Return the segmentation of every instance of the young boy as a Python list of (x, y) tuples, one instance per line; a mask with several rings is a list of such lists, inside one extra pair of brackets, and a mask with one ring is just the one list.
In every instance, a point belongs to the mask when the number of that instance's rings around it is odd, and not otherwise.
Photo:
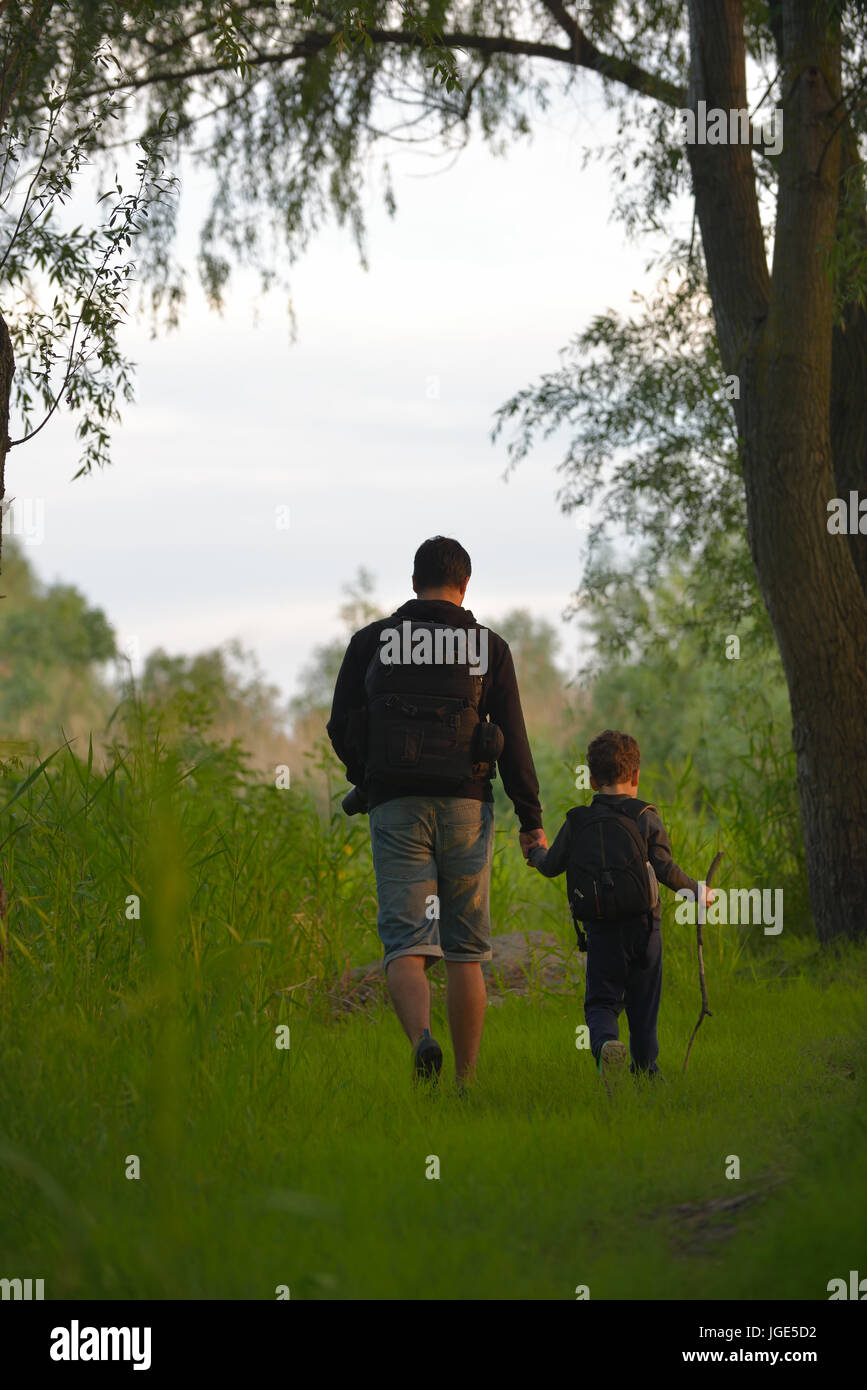
[[(613, 869), (613, 875), (597, 868), (598, 883), (589, 870), (583, 878), (579, 869), (572, 881), (585, 883), (586, 896), (578, 889), (571, 889), (580, 909), (587, 905), (588, 918), (612, 910), (599, 902), (599, 893), (622, 894), (626, 903), (637, 890), (647, 893), (648, 910), (611, 920), (584, 920), (587, 939), (585, 1011), (593, 1057), (604, 1080), (626, 1068), (627, 1049), (619, 1040), (618, 1016), (625, 1006), (628, 1021), (632, 1072), (659, 1077), (657, 1027), (662, 975), (661, 909), (653, 875), (645, 872), (642, 860), (649, 862), (657, 879), (673, 890), (688, 889), (698, 898), (699, 885), (674, 862), (666, 829), (653, 805), (637, 800), (641, 751), (634, 737), (606, 729), (589, 743), (588, 758), (591, 786), (596, 793), (590, 807), (570, 812), (550, 849), (532, 848), (527, 852), (527, 864), (551, 878), (566, 871), (580, 838), (581, 854), (600, 855), (602, 863), (614, 862), (621, 850), (625, 861), (633, 857), (633, 868)], [(590, 829), (581, 829), (591, 813), (610, 808), (614, 816), (592, 816)], [(712, 902), (714, 894), (702, 885), (702, 902)], [(608, 846), (607, 860), (600, 838), (604, 833)], [(631, 826), (616, 824), (621, 815)]]

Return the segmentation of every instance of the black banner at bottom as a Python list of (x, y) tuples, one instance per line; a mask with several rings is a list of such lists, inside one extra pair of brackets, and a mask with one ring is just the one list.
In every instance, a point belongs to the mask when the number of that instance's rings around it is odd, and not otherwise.
[[(311, 1373), (310, 1356), (332, 1375), (339, 1365), (369, 1374), (371, 1354), (395, 1334), (401, 1344), (428, 1343), (433, 1336), (445, 1352), (451, 1338), (446, 1308), (442, 1322), (429, 1314), (421, 1322), (418, 1301), (385, 1306), (403, 1308), (402, 1324), (371, 1323), (371, 1302), (289, 1300), (270, 1302), (1, 1302), (0, 1317), (4, 1365), (43, 1376), (97, 1375), (108, 1369), (114, 1375), (214, 1374), (220, 1378), (246, 1372)], [(514, 1302), (483, 1302), (483, 1324), (475, 1330), (467, 1323), (460, 1330), (462, 1360), (479, 1358), (490, 1371), (502, 1357), (512, 1371), (523, 1353), (536, 1365), (565, 1353), (576, 1374), (585, 1360), (600, 1357), (617, 1371), (746, 1366), (814, 1368), (826, 1376), (855, 1364), (863, 1340), (864, 1314), (859, 1301), (799, 1302), (614, 1302), (578, 1300), (567, 1307), (545, 1302), (523, 1303), (517, 1320)], [(535, 1339), (535, 1332), (549, 1330), (570, 1340), (555, 1349)]]

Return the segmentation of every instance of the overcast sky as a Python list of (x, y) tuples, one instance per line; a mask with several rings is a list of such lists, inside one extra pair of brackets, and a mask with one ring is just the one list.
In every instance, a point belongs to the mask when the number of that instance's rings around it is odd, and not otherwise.
[[(558, 624), (564, 634), (563, 659), (573, 666), (577, 634), (560, 621), (582, 569), (585, 525), (562, 515), (556, 500), (562, 441), (545, 444), (505, 482), (506, 444), (489, 442), (494, 410), (512, 394), (557, 364), (557, 352), (596, 312), (629, 306), (632, 290), (645, 286), (648, 243), (636, 248), (611, 219), (611, 185), (604, 165), (581, 169), (581, 148), (613, 134), (594, 82), (587, 78), (582, 99), (571, 98), (537, 119), (535, 139), (498, 160), (476, 141), (449, 170), (410, 150), (392, 157), (399, 213), (389, 220), (370, 191), (369, 272), (363, 271), (348, 232), (325, 229), (291, 273), (298, 339), (291, 344), (284, 300), (277, 294), (256, 312), (249, 284), (237, 279), (223, 317), (209, 312), (194, 285), (179, 331), (151, 342), (147, 324), (132, 324), (123, 341), (138, 366), (135, 402), (114, 437), (112, 468), (72, 483), (78, 453), (68, 420), (56, 421), (8, 460), (7, 493), (44, 500), (45, 538), (27, 550), (41, 578), (77, 584), (142, 655), (155, 646), (191, 653), (236, 637), (255, 650), (268, 676), (289, 695), (313, 647), (337, 634), (341, 587), (363, 564), (377, 575), (377, 597), (390, 608), (409, 598), (412, 556), (419, 541), (438, 532), (457, 536), (471, 553), (474, 571), (466, 604), (489, 621), (519, 605)], [(183, 243), (191, 256), (201, 196), (188, 181)], [(290, 509), (288, 530), (274, 524), (280, 506)]]

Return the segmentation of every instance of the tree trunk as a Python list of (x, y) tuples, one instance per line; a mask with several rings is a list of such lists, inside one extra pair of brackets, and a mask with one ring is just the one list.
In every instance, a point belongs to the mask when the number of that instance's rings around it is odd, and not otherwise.
[[(832, 366), (841, 371), (846, 361), (833, 351), (833, 283), (823, 264), (823, 251), (833, 246), (837, 224), (842, 136), (840, 132), (840, 50), (824, 7), (789, 5), (784, 12), (785, 84), (790, 92), (785, 113), (785, 137), (781, 159), (772, 301), (755, 366), (760, 407), (747, 432), (745, 469), (752, 549), (765, 601), (777, 635), (790, 694), (808, 872), (816, 930), (822, 943), (840, 935), (856, 938), (867, 932), (867, 601), (848, 538), (828, 533), (828, 502), (837, 494), (832, 431), (853, 443), (859, 438), (858, 402), (837, 397), (837, 420), (832, 424)], [(864, 486), (864, 454), (858, 461)], [(851, 419), (839, 418), (850, 407)]]
[[(694, 147), (690, 152), (697, 204), (725, 370), (742, 376), (738, 422), (742, 443), (749, 540), (761, 592), (777, 637), (789, 691), (812, 909), (819, 941), (867, 936), (867, 597), (861, 573), (862, 541), (827, 531), (828, 505), (844, 479), (867, 490), (864, 444), (867, 439), (867, 380), (852, 390), (867, 355), (864, 311), (848, 311), (845, 333), (833, 326), (833, 286), (823, 257), (834, 245), (838, 215), (842, 148), (840, 50), (829, 5), (784, 0), (782, 11), (785, 104), (772, 277), (763, 290), (754, 177), (726, 147)], [(689, 97), (726, 110), (744, 105), (743, 15), (740, 0), (690, 0), (693, 75)]]
[[(859, 302), (851, 302), (846, 306), (842, 322), (834, 326), (832, 350), (831, 438), (836, 480), (835, 496), (848, 499), (851, 490), (867, 491), (867, 335), (867, 306)], [(856, 234), (861, 248), (867, 248), (867, 192), (863, 170), (859, 161), (855, 134), (848, 119), (842, 129), (841, 170), (841, 194), (844, 180), (853, 205), (844, 213), (842, 198), (838, 224), (841, 236)], [(848, 541), (862, 588), (867, 594), (867, 534), (849, 535)]]
[(5, 465), (10, 443), (9, 432), (9, 422), (11, 390), (15, 364), (9, 332), (4, 318), (0, 315), (0, 573), (2, 573), (2, 546), (5, 488)]
[[(2, 546), (5, 487), (5, 464), (9, 446), (9, 420), (12, 379), (14, 371), (14, 357), (7, 325), (0, 314), (0, 565), (2, 565)], [(7, 898), (2, 876), (0, 876), (0, 964), (4, 963), (4, 925), (7, 913)]]

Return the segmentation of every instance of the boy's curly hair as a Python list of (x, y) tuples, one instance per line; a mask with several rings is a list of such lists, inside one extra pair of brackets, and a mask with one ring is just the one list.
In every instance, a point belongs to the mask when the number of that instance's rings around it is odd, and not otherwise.
[(589, 744), (587, 758), (591, 776), (598, 785), (607, 786), (630, 781), (634, 772), (640, 768), (640, 750), (637, 742), (631, 735), (608, 729), (596, 736)]

